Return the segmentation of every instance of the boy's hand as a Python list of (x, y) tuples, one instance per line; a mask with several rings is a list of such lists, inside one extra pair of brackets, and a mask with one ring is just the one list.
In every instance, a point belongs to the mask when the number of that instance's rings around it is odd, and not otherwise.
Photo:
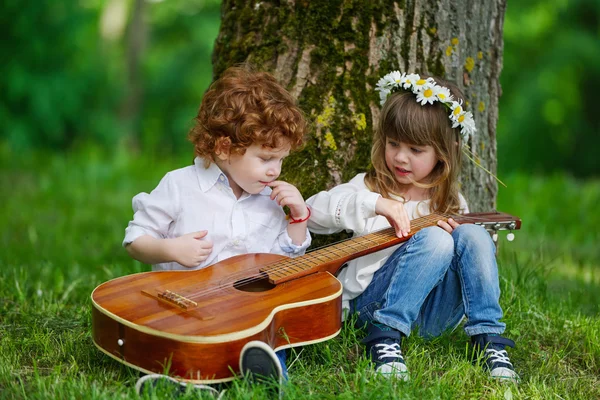
[(437, 221), (437, 225), (449, 233), (452, 233), (454, 229), (461, 225), (451, 218), (450, 217), (447, 221), (441, 220)]
[(297, 219), (305, 219), (308, 215), (308, 209), (302, 196), (298, 189), (293, 185), (283, 181), (272, 181), (269, 185), (273, 190), (270, 196), (271, 199), (276, 201), (281, 206), (288, 206), (292, 218)]
[(390, 199), (379, 197), (376, 203), (376, 207), (375, 212), (379, 215), (386, 217), (390, 224), (395, 229), (397, 237), (405, 237), (409, 235), (410, 229), (410, 220), (402, 202)]
[(169, 249), (172, 255), (174, 261), (186, 267), (191, 268), (196, 267), (206, 260), (211, 253), (213, 246), (212, 242), (202, 239), (207, 235), (208, 231), (207, 230), (186, 234), (174, 239), (170, 239)]

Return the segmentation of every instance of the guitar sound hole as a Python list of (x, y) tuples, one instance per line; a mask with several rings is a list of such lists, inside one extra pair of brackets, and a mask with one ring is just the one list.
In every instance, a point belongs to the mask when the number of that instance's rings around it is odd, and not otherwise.
[(233, 285), (235, 289), (246, 292), (262, 292), (267, 291), (272, 289), (276, 286), (269, 282), (267, 274), (261, 273), (260, 277), (245, 278), (237, 281)]

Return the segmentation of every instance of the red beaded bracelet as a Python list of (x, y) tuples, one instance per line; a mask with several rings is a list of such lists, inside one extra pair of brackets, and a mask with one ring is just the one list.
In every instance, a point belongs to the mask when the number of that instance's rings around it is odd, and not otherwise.
[(307, 205), (308, 214), (305, 218), (301, 219), (295, 219), (290, 215), (288, 216), (290, 220), (289, 224), (292, 224), (299, 223), (307, 221), (310, 217), (311, 215), (311, 211), (309, 207)]

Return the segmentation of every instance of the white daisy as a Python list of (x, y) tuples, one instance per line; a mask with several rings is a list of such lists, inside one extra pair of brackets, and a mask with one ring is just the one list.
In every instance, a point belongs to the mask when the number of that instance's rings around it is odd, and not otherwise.
[(422, 85), (421, 90), (417, 93), (417, 97), (416, 101), (422, 105), (428, 104), (432, 104), (436, 101), (439, 101), (437, 94), (439, 90), (439, 86), (430, 84)]
[(381, 89), (379, 94), (380, 98), (380, 105), (382, 105), (386, 102), (387, 98), (390, 93), (390, 91), (386, 89)]
[(393, 84), (394, 85), (398, 85), (402, 82), (401, 81), (405, 74), (398, 71), (394, 71), (386, 75)]
[(448, 88), (441, 86), (437, 86), (437, 96), (441, 102), (445, 103), (449, 103), (453, 101), (453, 97), (450, 92)]
[(413, 85), (413, 87), (412, 91), (416, 94), (431, 87), (433, 85), (435, 85), (435, 81), (431, 78), (423, 79), (419, 77), (419, 79), (417, 79)]
[(464, 137), (465, 135), (465, 141), (472, 133), (473, 135), (476, 131), (475, 120), (474, 122), (473, 116), (471, 112), (467, 111), (464, 115), (464, 119), (461, 124), (461, 135), (462, 133)]
[(417, 81), (420, 80), (420, 76), (417, 74), (408, 74), (403, 77), (402, 81), (402, 85), (404, 89), (410, 89), (412, 85), (413, 87)]
[[(450, 107), (451, 111), (450, 118), (453, 122), (457, 123), (459, 122), (458, 120), (460, 116), (464, 113), (462, 106), (462, 100), (458, 101), (460, 102), (454, 101), (451, 102)], [(457, 126), (456, 124), (453, 128)]]
[(416, 100), (420, 105), (432, 104), (438, 101), (443, 104), (450, 110), (449, 117), (452, 123), (452, 128), (456, 128), (460, 127), (461, 134), (466, 141), (471, 134), (476, 132), (475, 124), (472, 113), (464, 110), (462, 106), (462, 99), (455, 101), (448, 88), (438, 85), (432, 77), (423, 79), (417, 74), (408, 74), (397, 71), (392, 71), (380, 79), (377, 83), (375, 90), (379, 91), (380, 103), (383, 106), (389, 95), (399, 89), (409, 90), (416, 95)]

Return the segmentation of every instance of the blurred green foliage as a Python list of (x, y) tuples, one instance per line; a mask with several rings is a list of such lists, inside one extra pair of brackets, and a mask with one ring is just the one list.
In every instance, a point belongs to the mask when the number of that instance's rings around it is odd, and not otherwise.
[[(189, 0), (141, 1), (142, 24), (137, 32), (142, 37), (137, 46), (131, 46), (132, 26), (137, 0), (88, 0), (76, 2), (65, 0), (44, 0), (28, 1), (6, 0), (1, 7), (0, 22), (5, 31), (5, 39), (0, 46), (3, 61), (0, 65), (0, 121), (0, 140), (7, 142), (13, 151), (36, 148), (68, 149), (79, 143), (93, 142), (107, 148), (125, 143), (133, 148), (151, 152), (190, 150), (186, 143), (186, 133), (191, 125), (204, 91), (212, 80), (212, 48), (220, 23), (220, 0)], [(139, 92), (140, 99), (131, 116), (127, 103)], [(139, 62), (130, 62), (139, 53)], [(130, 76), (136, 77), (133, 86)]]
[(45, 0), (29, 1), (8, 0), (3, 3), (0, 21), (6, 36), (1, 45), (2, 59), (0, 66), (0, 92), (3, 98), (0, 103), (1, 137), (9, 142), (16, 149), (44, 146), (63, 149), (79, 137), (87, 137), (105, 143), (111, 142), (115, 126), (114, 109), (121, 93), (115, 74), (109, 73), (108, 62), (116, 59), (115, 54), (107, 54), (106, 49), (102, 49), (97, 30), (98, 5), (81, 6), (77, 2)]
[[(0, 65), (0, 139), (13, 151), (40, 148), (63, 150), (91, 142), (106, 148), (121, 147), (158, 157), (165, 152), (173, 154), (190, 154), (191, 148), (185, 139), (204, 92), (212, 79), (211, 52), (220, 25), (220, 0), (85, 0), (77, 2), (65, 0), (5, 0), (1, 8), (0, 20), (6, 34), (0, 47), (3, 61)], [(545, 174), (560, 169), (582, 177), (599, 175), (600, 163), (596, 162), (596, 149), (600, 148), (600, 113), (596, 112), (596, 95), (600, 89), (600, 2), (596, 0), (509, 1), (505, 23), (504, 69), (501, 78), (503, 88), (498, 129), (499, 167), (501, 175), (516, 170), (541, 172)], [(141, 15), (141, 25), (134, 23), (136, 15)]]
[(498, 133), (499, 169), (501, 173), (518, 170), (548, 175), (560, 170), (582, 177), (599, 176), (600, 164), (597, 160), (597, 152), (600, 147), (600, 114), (597, 110), (597, 95), (600, 91), (600, 0), (527, 0), (523, 1), (508, 1), (504, 30), (504, 66), (501, 78), (503, 93), (500, 102)]

